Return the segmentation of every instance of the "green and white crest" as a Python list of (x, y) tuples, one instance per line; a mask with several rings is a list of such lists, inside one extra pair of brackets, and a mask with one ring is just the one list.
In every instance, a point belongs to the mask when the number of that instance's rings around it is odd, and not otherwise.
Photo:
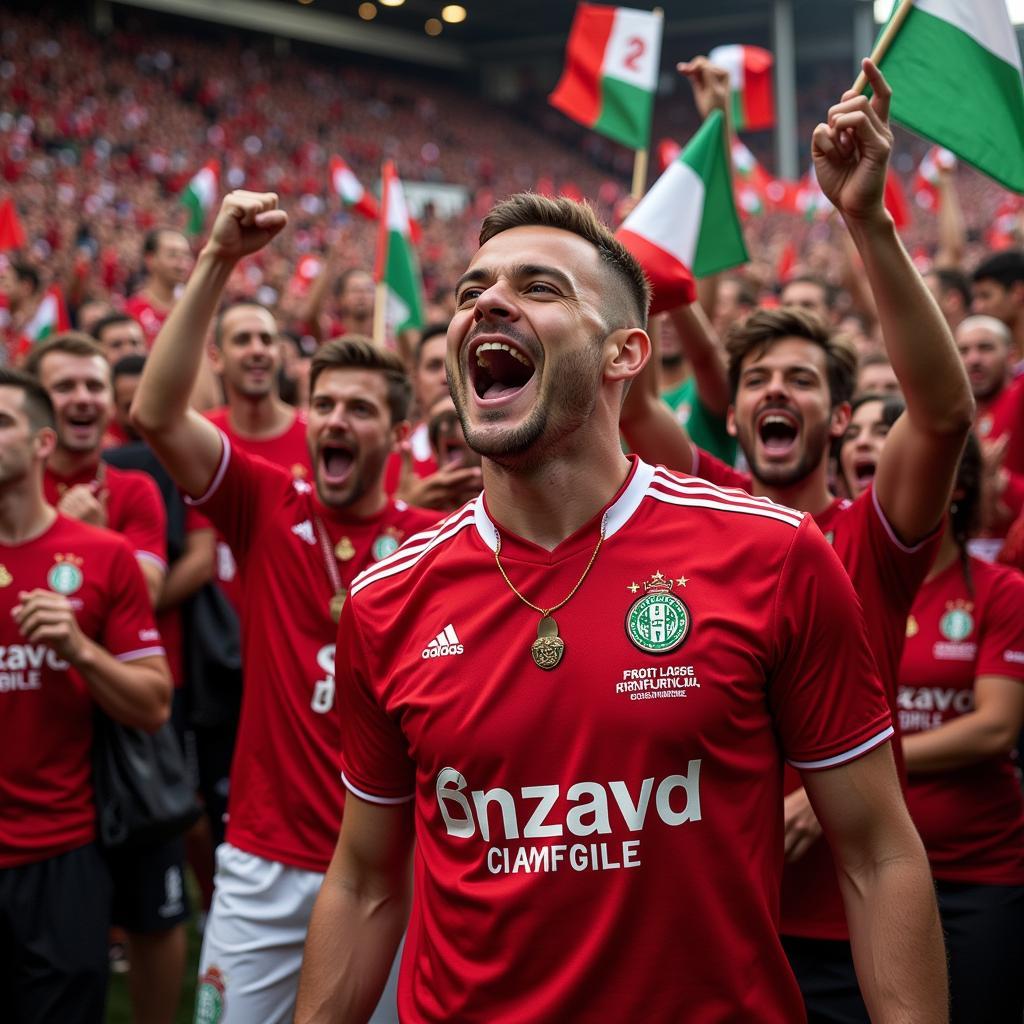
[(647, 653), (658, 654), (668, 653), (679, 647), (687, 638), (691, 625), (691, 616), (684, 602), (670, 592), (656, 590), (636, 600), (628, 610), (626, 618), (626, 631), (632, 643), (639, 649)]
[(50, 589), (55, 592), (67, 596), (73, 594), (81, 588), (84, 580), (83, 573), (79, 567), (68, 561), (63, 561), (54, 565), (50, 570), (47, 576), (47, 582)]
[(392, 554), (399, 546), (399, 541), (395, 536), (389, 533), (385, 533), (378, 536), (374, 541), (372, 547), (372, 553), (375, 560), (378, 561)]
[(973, 632), (974, 624), (971, 614), (965, 609), (960, 608), (947, 611), (941, 618), (939, 624), (939, 629), (941, 633), (947, 640), (956, 642), (965, 640)]

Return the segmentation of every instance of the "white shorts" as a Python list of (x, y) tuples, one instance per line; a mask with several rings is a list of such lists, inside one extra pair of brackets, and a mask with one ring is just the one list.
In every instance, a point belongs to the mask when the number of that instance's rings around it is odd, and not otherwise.
[[(203, 936), (194, 1021), (199, 1024), (289, 1024), (293, 1016), (306, 933), (313, 906), (324, 875), (295, 868), (251, 854), (226, 843), (216, 849), (215, 892)], [(399, 951), (383, 994), (370, 1024), (398, 1024), (396, 994)]]

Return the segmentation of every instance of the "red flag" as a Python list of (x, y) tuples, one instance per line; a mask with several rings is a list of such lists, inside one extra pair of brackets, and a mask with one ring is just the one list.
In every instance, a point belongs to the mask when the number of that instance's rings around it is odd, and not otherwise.
[(894, 170), (890, 167), (887, 174), (884, 192), (884, 202), (886, 208), (892, 216), (897, 229), (901, 230), (910, 224), (909, 207), (902, 183)]
[(659, 168), (659, 173), (663, 173), (667, 168), (678, 156), (681, 151), (681, 145), (674, 140), (669, 138), (665, 138), (659, 141), (657, 148), (657, 157)]
[(322, 271), (322, 262), (320, 258), (311, 254), (301, 256), (294, 273), (287, 287), (288, 294), (303, 297), (308, 293), (313, 282)]
[(0, 204), (0, 252), (23, 248), (26, 244), (26, 236), (17, 214), (14, 204), (10, 197), (6, 195)]
[(779, 284), (784, 284), (792, 273), (795, 266), (797, 258), (796, 247), (792, 241), (787, 241), (779, 256), (776, 271), (776, 279)]

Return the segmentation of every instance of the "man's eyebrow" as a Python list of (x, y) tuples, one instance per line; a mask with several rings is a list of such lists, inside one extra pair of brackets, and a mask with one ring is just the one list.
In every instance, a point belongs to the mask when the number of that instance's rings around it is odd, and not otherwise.
[[(571, 278), (562, 271), (552, 266), (537, 264), (521, 264), (510, 267), (507, 276), (513, 279), (520, 279), (528, 277), (546, 277), (554, 281), (564, 290), (572, 294), (576, 295), (576, 288)], [(479, 267), (466, 272), (457, 282), (455, 288), (456, 296), (460, 292), (464, 285), (471, 283), (484, 283), (493, 278), (494, 272), (484, 267)]]

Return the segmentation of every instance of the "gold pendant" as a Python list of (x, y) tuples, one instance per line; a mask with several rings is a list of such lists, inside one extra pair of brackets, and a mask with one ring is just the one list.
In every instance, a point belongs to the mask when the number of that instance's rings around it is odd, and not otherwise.
[(345, 561), (351, 560), (355, 554), (355, 549), (351, 540), (346, 536), (340, 539), (334, 549), (336, 557), (340, 560)]
[(5, 565), (0, 564), (0, 588), (5, 588), (13, 582), (13, 577)]
[(329, 605), (331, 617), (336, 624), (339, 622), (347, 596), (347, 591), (341, 590), (331, 597)]
[(531, 654), (536, 665), (543, 670), (552, 670), (558, 666), (564, 653), (565, 644), (558, 634), (558, 628), (554, 619), (549, 616), (541, 617), (538, 625), (537, 638), (531, 646)]

